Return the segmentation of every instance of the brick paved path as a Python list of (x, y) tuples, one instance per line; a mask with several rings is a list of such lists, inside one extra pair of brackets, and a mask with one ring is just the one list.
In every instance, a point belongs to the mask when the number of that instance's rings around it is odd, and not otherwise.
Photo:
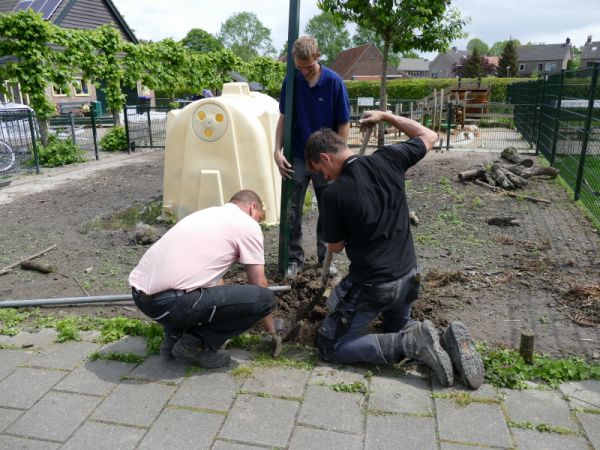
[[(252, 366), (248, 352), (233, 350), (236, 363), (253, 367), (250, 378), (237, 379), (227, 371), (190, 371), (186, 365), (163, 361), (157, 356), (149, 356), (143, 363), (133, 364), (104, 360), (89, 361), (88, 356), (95, 351), (108, 351), (145, 355), (145, 343), (139, 338), (127, 338), (104, 347), (94, 342), (96, 334), (88, 333), (81, 342), (54, 343), (55, 330), (45, 329), (35, 334), (24, 332), (12, 338), (0, 336), (0, 389), (0, 449), (55, 449), (150, 449), (257, 449), (264, 448), (299, 449), (452, 449), (495, 448), (542, 449), (600, 449), (600, 381), (566, 383), (557, 390), (496, 390), (487, 385), (469, 395), (459, 386), (444, 390), (416, 371), (400, 376), (371, 369), (373, 376), (365, 369), (319, 365), (311, 371), (284, 367), (264, 368)], [(348, 386), (356, 382), (364, 383), (368, 393), (334, 391), (335, 386)], [(530, 428), (540, 426), (548, 431), (541, 432)]]

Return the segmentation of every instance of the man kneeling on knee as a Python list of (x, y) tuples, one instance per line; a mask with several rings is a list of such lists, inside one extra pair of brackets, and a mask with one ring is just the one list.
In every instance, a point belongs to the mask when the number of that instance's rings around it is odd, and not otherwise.
[[(443, 335), (441, 341), (431, 321), (418, 322), (411, 319), (411, 305), (417, 299), (420, 288), (420, 276), (410, 228), (405, 185), (406, 171), (424, 157), (437, 140), (437, 134), (412, 120), (381, 111), (371, 111), (364, 114), (360, 122), (370, 127), (380, 121), (385, 121), (407, 135), (410, 139), (403, 143), (381, 147), (370, 156), (357, 156), (336, 133), (327, 129), (314, 132), (307, 142), (305, 158), (308, 169), (322, 174), (330, 183), (322, 195), (321, 217), (325, 238), (331, 251), (340, 253), (344, 248), (351, 263), (348, 275), (336, 286), (328, 300), (329, 313), (320, 327), (318, 341), (321, 357), (327, 361), (341, 363), (369, 362), (380, 364), (394, 364), (405, 358), (414, 359), (429, 366), (444, 387), (453, 383), (453, 364), (469, 388), (477, 389), (483, 381), (483, 365), (480, 357), (473, 347), (468, 331), (462, 323), (454, 322)], [(384, 333), (365, 334), (366, 328), (379, 314), (383, 315)]]
[[(227, 340), (244, 332), (260, 320), (265, 330), (276, 338), (272, 312), (276, 304), (275, 296), (268, 288), (264, 270), (264, 254), (263, 235), (259, 224), (264, 218), (265, 214), (261, 198), (252, 190), (243, 190), (238, 192), (223, 206), (204, 209), (188, 215), (171, 228), (164, 236), (149, 248), (130, 275), (129, 279), (135, 304), (147, 316), (164, 326), (165, 336), (161, 349), (162, 356), (188, 360), (206, 368), (226, 367), (230, 361), (230, 354), (221, 348)], [(236, 261), (243, 264), (250, 284), (246, 285), (224, 285), (222, 278)]]

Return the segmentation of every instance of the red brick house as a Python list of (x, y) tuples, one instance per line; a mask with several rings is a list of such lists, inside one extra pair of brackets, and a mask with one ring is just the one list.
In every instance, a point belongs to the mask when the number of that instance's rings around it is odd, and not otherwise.
[[(383, 56), (380, 50), (374, 44), (371, 43), (345, 50), (340, 53), (329, 67), (333, 70), (344, 80), (380, 80), (381, 76), (381, 69), (383, 61)], [(402, 75), (394, 68), (388, 66), (386, 77), (388, 79), (402, 78)]]

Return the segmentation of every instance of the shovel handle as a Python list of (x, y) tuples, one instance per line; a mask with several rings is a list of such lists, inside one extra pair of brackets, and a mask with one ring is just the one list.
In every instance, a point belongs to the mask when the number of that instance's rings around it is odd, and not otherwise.
[(325, 286), (326, 282), (327, 282), (329, 273), (329, 269), (331, 265), (333, 254), (329, 248), (327, 248), (323, 263), (321, 278), (321, 286)]
[(365, 134), (359, 150), (358, 154), (362, 156), (365, 152), (373, 130), (374, 125), (370, 125), (372, 126), (368, 126), (365, 132)]

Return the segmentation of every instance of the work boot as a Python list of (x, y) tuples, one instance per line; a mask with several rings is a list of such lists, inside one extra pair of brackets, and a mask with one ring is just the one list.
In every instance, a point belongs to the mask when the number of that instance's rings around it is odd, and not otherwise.
[(297, 262), (290, 262), (286, 273), (286, 279), (290, 279), (291, 280), (295, 279), (301, 270), (301, 264)]
[(460, 375), (465, 385), (471, 389), (475, 390), (479, 388), (484, 380), (484, 366), (481, 357), (475, 349), (471, 340), (469, 332), (466, 326), (462, 323), (458, 321), (453, 321), (440, 338), (440, 342), (442, 346), (448, 353), (454, 367)]
[(399, 332), (401, 336), (401, 344), (404, 355), (428, 366), (432, 369), (441, 385), (446, 387), (452, 385), (453, 381), (453, 373), (452, 364), (449, 356), (440, 345), (438, 335), (434, 326), (428, 319), (421, 322), (416, 322), (410, 325)]
[(263, 332), (261, 334), (261, 338), (257, 348), (259, 352), (260, 351), (268, 352), (273, 358), (277, 358), (281, 353), (283, 349), (282, 339), (281, 335), (277, 333), (273, 333)]
[(160, 347), (159, 354), (163, 359), (168, 360), (172, 360), (173, 358), (172, 351), (173, 347), (177, 341), (181, 336), (181, 332), (177, 332), (172, 329), (168, 328), (163, 325), (164, 337)]
[(179, 359), (184, 359), (196, 363), (201, 367), (209, 369), (223, 367), (229, 365), (231, 358), (229, 352), (223, 350), (219, 350), (215, 352), (208, 349), (204, 348), (202, 340), (189, 334), (183, 334), (181, 338), (176, 342), (172, 350), (173, 356)]

